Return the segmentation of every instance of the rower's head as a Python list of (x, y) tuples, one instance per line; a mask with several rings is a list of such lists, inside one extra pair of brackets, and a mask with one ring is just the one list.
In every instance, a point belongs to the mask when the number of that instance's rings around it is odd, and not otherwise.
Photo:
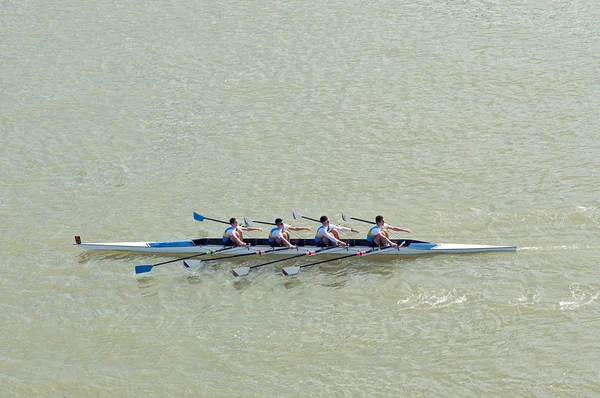
[(276, 218), (275, 221), (275, 225), (278, 227), (283, 228), (283, 226), (284, 224), (282, 219), (280, 218)]
[(236, 218), (230, 218), (229, 222), (231, 226), (234, 226), (235, 223), (237, 226), (238, 222)]
[(320, 217), (320, 222), (323, 224), (327, 223), (328, 221), (329, 223), (329, 220), (327, 216), (324, 215)]
[(385, 223), (384, 217), (380, 215), (379, 215), (375, 217), (376, 224), (378, 224), (379, 226), (380, 223), (383, 224)]

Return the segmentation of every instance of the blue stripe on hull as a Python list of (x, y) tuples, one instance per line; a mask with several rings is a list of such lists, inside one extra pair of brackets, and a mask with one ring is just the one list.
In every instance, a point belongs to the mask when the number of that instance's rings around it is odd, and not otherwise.
[(154, 242), (148, 243), (149, 248), (150, 247), (154, 247), (158, 248), (163, 247), (183, 247), (194, 246), (193, 242), (189, 240), (186, 241), (182, 241), (162, 242)]
[(425, 250), (430, 250), (435, 247), (437, 246), (437, 244), (429, 243), (410, 243), (410, 244), (408, 247), (412, 249)]

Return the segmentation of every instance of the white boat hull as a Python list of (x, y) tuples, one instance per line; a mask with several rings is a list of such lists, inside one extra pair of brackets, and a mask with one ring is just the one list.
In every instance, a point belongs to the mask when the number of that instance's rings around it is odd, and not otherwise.
[[(120, 251), (165, 254), (185, 254), (206, 253), (224, 248), (219, 238), (208, 238), (183, 241), (163, 242), (120, 242), (98, 243), (76, 243), (75, 246), (81, 249), (96, 251)], [(500, 251), (516, 251), (516, 246), (479, 245), (444, 243), (434, 243), (411, 240), (401, 240), (397, 243), (403, 244), (396, 249), (384, 251), (380, 253), (374, 252), (373, 255), (384, 256), (435, 254), (471, 253)], [(286, 256), (297, 255), (307, 251), (319, 250), (312, 239), (292, 239), (292, 243), (299, 245), (294, 249), (280, 250), (269, 255)], [(351, 239), (347, 248), (341, 247), (316, 254), (323, 255), (334, 255), (354, 251), (365, 251), (371, 249), (364, 239)], [(234, 250), (237, 254), (247, 250), (258, 251), (268, 251), (272, 248), (265, 239), (246, 239), (252, 246), (245, 248), (238, 248)], [(225, 250), (224, 255), (229, 252)]]

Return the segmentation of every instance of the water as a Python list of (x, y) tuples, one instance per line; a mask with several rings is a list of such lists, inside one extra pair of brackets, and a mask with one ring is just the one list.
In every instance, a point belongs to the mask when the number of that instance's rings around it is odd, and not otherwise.
[[(102, 0), (89, 5), (75, 2), (4, 1), (1, 6), (1, 197), (0, 381), (3, 396), (497, 396), (597, 396), (600, 391), (597, 338), (600, 285), (598, 278), (600, 215), (598, 204), (599, 47), (600, 8), (594, 1), (512, 2), (280, 2), (238, 3), (114, 2)], [(277, 266), (258, 269), (238, 281), (228, 272), (244, 261), (221, 262), (188, 272), (177, 262), (135, 277), (134, 265), (170, 260), (168, 256), (82, 252), (71, 245), (75, 234), (87, 241), (171, 240), (220, 235), (223, 225), (192, 220), (193, 210), (217, 219), (248, 216), (260, 220), (280, 218), (314, 228), (310, 221), (293, 221), (292, 208), (315, 219), (325, 213), (338, 222), (343, 211), (363, 219), (383, 214), (388, 222), (413, 230), (411, 238), (440, 242), (517, 245), (518, 252), (439, 256), (385, 260), (368, 257), (307, 268), (297, 277), (283, 279)], [(364, 233), (367, 224), (352, 223)]]

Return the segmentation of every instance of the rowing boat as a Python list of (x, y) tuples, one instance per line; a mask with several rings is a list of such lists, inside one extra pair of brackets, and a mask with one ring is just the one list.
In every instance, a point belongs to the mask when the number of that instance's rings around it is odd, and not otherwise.
[[(119, 251), (164, 254), (181, 254), (210, 253), (224, 248), (221, 238), (203, 238), (177, 241), (137, 242), (83, 243), (79, 236), (75, 236), (75, 246), (81, 249), (88, 250)], [(382, 256), (437, 254), (471, 253), (505, 251), (517, 251), (515, 246), (478, 245), (472, 244), (434, 243), (409, 239), (397, 241), (398, 248), (373, 253), (373, 255)], [(305, 251), (317, 251), (321, 248), (316, 246), (313, 239), (297, 238), (299, 239), (291, 239), (291, 243), (297, 247), (293, 249), (280, 250), (270, 255), (277, 256), (293, 256)], [(316, 254), (323, 255), (338, 255), (349, 250), (356, 251), (367, 251), (371, 249), (366, 239), (349, 239), (344, 241), (348, 243), (348, 247), (340, 247)], [(266, 238), (246, 238), (245, 242), (250, 244), (249, 249), (259, 252), (264, 251), (269, 251), (272, 247)]]

